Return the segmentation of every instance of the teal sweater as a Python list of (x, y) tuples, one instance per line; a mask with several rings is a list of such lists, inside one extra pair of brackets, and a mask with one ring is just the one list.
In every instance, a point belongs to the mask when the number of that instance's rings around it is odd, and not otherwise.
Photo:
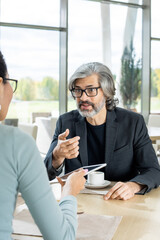
[(10, 240), (12, 231), (12, 222), (17, 196), (18, 192), (21, 192), (23, 198), (28, 206), (29, 209), (45, 240), (70, 240), (75, 239), (75, 234), (77, 226), (77, 219), (76, 215), (77, 209), (77, 204), (75, 196), (67, 196), (60, 201), (59, 206), (55, 198), (50, 187), (45, 167), (37, 148), (34, 139), (17, 128), (0, 125), (0, 240)]

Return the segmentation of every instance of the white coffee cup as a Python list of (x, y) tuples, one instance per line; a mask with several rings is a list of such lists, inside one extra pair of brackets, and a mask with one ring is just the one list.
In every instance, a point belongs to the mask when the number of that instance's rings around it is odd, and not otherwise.
[(89, 174), (88, 175), (87, 182), (92, 185), (100, 185), (104, 184), (104, 173), (99, 171), (94, 171), (96, 172), (93, 172)]

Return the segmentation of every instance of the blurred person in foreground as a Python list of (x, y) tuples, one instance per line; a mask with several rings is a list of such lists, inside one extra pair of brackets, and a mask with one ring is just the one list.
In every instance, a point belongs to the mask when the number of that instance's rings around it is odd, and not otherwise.
[[(55, 239), (62, 240), (75, 239), (77, 224), (77, 202), (75, 197), (84, 186), (85, 180), (84, 176), (85, 172), (84, 170), (71, 174), (63, 188), (61, 202), (60, 200), (59, 206), (50, 187), (46, 170), (35, 143), (34, 139), (17, 128), (0, 124), (0, 240), (7, 240), (11, 239), (12, 229), (12, 221), (18, 192), (21, 192), (22, 196), (29, 208), (29, 209), (45, 240), (51, 240)], [(5, 119), (12, 96), (17, 87), (17, 80), (9, 79), (6, 63), (1, 52), (0, 53), (0, 121)]]
[(63, 165), (66, 173), (82, 166), (103, 163), (107, 163), (107, 165), (103, 170), (105, 174), (105, 179), (117, 182), (104, 197), (105, 200), (110, 199), (121, 199), (126, 200), (132, 198), (136, 193), (143, 194), (160, 185), (160, 167), (157, 158), (147, 131), (146, 125), (143, 118), (140, 114), (117, 107), (118, 100), (115, 97), (115, 87), (113, 77), (111, 71), (103, 64), (96, 62), (92, 62), (80, 66), (71, 77), (69, 81), (69, 88), (73, 97), (76, 101), (77, 109), (64, 114), (60, 116), (57, 122), (56, 129), (49, 150), (45, 159), (45, 163), (48, 173), (50, 179), (52, 179), (61, 172)]

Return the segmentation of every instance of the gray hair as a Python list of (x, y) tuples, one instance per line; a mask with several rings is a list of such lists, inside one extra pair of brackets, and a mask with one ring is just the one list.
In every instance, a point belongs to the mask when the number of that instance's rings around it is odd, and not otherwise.
[(113, 76), (109, 68), (101, 63), (97, 62), (93, 62), (85, 64), (84, 64), (79, 67), (70, 78), (69, 81), (69, 89), (70, 91), (74, 88), (76, 80), (79, 79), (85, 78), (94, 74), (97, 74), (98, 76), (99, 83), (106, 98), (106, 107), (108, 110), (112, 110), (115, 108), (119, 101), (117, 101), (119, 100), (114, 98), (115, 94), (115, 86)]

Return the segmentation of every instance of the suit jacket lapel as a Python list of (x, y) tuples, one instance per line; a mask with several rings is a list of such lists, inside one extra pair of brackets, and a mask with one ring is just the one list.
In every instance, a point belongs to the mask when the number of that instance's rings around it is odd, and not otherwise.
[(115, 111), (108, 111), (107, 114), (106, 129), (106, 133), (105, 150), (105, 162), (108, 163), (112, 160), (113, 156), (114, 149), (116, 140), (118, 125), (118, 123), (116, 121), (116, 116)]
[(78, 122), (76, 122), (76, 135), (79, 136), (80, 136), (79, 148), (80, 158), (81, 161), (83, 166), (89, 165), (88, 164), (88, 159), (87, 142), (87, 132), (85, 118), (82, 118), (82, 116)]

